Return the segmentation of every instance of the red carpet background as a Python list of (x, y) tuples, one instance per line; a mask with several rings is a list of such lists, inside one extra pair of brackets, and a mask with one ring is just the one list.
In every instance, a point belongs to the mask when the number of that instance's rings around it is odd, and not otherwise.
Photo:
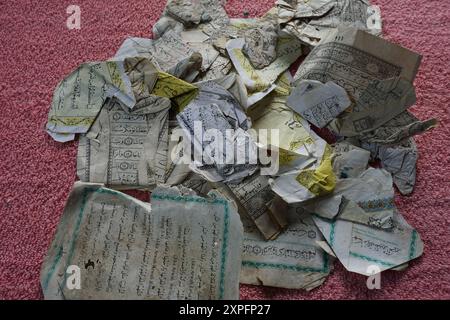
[[(59, 81), (82, 62), (107, 59), (112, 56), (127, 36), (150, 37), (152, 26), (159, 17), (166, 1), (150, 0), (121, 1), (117, 0), (27, 0), (8, 1), (0, 0), (0, 192), (0, 299), (42, 299), (39, 281), (40, 265), (53, 236), (67, 197), (75, 179), (77, 142), (62, 144), (53, 141), (44, 130), (53, 91)], [(417, 228), (425, 244), (424, 255), (412, 263), (406, 272), (386, 271), (381, 276), (381, 290), (367, 290), (365, 277), (347, 272), (336, 262), (335, 269), (323, 285), (311, 292), (241, 285), (241, 299), (450, 299), (450, 104), (450, 2), (445, 0), (376, 0), (382, 11), (384, 33), (387, 38), (422, 54), (423, 61), (416, 79), (417, 103), (410, 110), (421, 119), (436, 117), (441, 121), (439, 127), (416, 138), (420, 152), (416, 189), (410, 197), (396, 197), (396, 203), (408, 222)], [(255, 0), (251, 1), (229, 0), (225, 8), (231, 17), (242, 17), (245, 9), (253, 16), (261, 15), (272, 6), (274, 0)], [(66, 9), (71, 3), (81, 6), (81, 30), (69, 30), (66, 26)]]

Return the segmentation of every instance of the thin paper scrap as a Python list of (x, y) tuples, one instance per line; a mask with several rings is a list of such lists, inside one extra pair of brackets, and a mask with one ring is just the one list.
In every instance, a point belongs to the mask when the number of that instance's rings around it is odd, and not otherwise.
[(190, 172), (186, 179), (182, 182), (182, 186), (190, 189), (196, 192), (197, 195), (205, 197), (213, 189), (213, 185), (206, 180), (200, 175), (192, 172)]
[(225, 76), (211, 80), (213, 81), (221, 86), (230, 92), (233, 96), (239, 103), (242, 108), (245, 109), (248, 107), (248, 103), (249, 98), (247, 92), (247, 90), (242, 80), (238, 74), (233, 72)]
[(314, 221), (329, 245), (339, 260), (348, 271), (355, 272), (367, 276), (373, 275), (374, 267), (378, 267), (379, 272), (394, 268), (403, 264), (422, 255), (423, 251), (423, 244), (417, 231), (410, 226), (398, 212), (395, 212), (393, 219), (393, 228), (388, 230), (372, 228), (366, 225), (340, 220), (332, 221), (315, 216), (313, 216)]
[(181, 22), (186, 26), (198, 25), (201, 22), (207, 21), (210, 17), (203, 17), (203, 9), (202, 4), (199, 0), (194, 2), (181, 0), (170, 0), (166, 5), (166, 13)]
[(278, 35), (276, 26), (271, 23), (264, 22), (259, 24), (254, 28), (244, 31), (245, 44), (243, 48), (243, 52), (248, 58), (253, 67), (257, 69), (261, 69), (268, 66), (276, 59), (277, 55), (276, 50)]
[(309, 192), (317, 196), (322, 196), (327, 194), (333, 191), (335, 187), (336, 183), (336, 178), (334, 173), (332, 169), (331, 154), (331, 148), (327, 145), (325, 149), (323, 157), (320, 164), (317, 168), (313, 169), (304, 169), (297, 175), (296, 179), (302, 186), (307, 188)]
[(197, 75), (196, 81), (203, 81), (212, 80), (223, 77), (229, 74), (233, 67), (231, 62), (229, 58), (221, 55), (219, 55), (214, 61), (206, 72), (201, 73), (198, 77)]
[[(205, 198), (192, 195), (185, 195), (175, 188), (156, 188), (151, 195), (151, 205), (115, 190), (107, 189), (101, 185), (76, 182), (68, 200), (54, 239), (41, 268), (41, 285), (46, 299), (239, 299), (239, 279), (243, 233), (242, 224), (233, 206), (226, 200), (215, 195)], [(76, 290), (67, 289), (66, 283), (70, 274), (65, 272), (70, 265), (80, 267), (81, 281), (81, 288)]]
[(342, 142), (332, 145), (333, 151), (333, 169), (338, 179), (355, 178), (361, 174), (367, 169), (368, 163), (371, 155), (370, 152), (362, 148), (357, 147), (349, 143)]
[(194, 85), (183, 80), (177, 78), (167, 73), (163, 72), (158, 72), (157, 80), (151, 93), (158, 96), (165, 97), (171, 99), (175, 103), (178, 108), (178, 111), (182, 110), (192, 99), (194, 99), (198, 92), (198, 88)]
[(373, 131), (363, 133), (360, 138), (363, 141), (367, 143), (394, 144), (400, 143), (404, 140), (426, 131), (437, 126), (437, 119), (429, 119), (425, 121), (421, 121), (409, 112), (408, 111), (404, 111)]
[(336, 177), (333, 171), (331, 159), (332, 152), (330, 147), (326, 142), (321, 139), (315, 141), (315, 147), (317, 152), (321, 152), (320, 157), (315, 157), (315, 163), (298, 171), (299, 170), (294, 170), (281, 175), (272, 181), (272, 190), (278, 194), (282, 199), (288, 203), (297, 203), (306, 201), (306, 200), (325, 195), (330, 193), (334, 190), (336, 183)]
[(183, 31), (180, 34), (181, 40), (196, 52), (200, 53), (202, 57), (202, 61), (201, 72), (206, 72), (212, 65), (219, 55), (219, 51), (215, 49), (209, 40), (209, 36), (200, 30), (192, 29), (193, 30)]
[(410, 194), (413, 190), (415, 184), (416, 174), (416, 166), (418, 155), (417, 147), (413, 139), (410, 138), (397, 145), (386, 145), (362, 143), (362, 147), (372, 152), (372, 157), (375, 158), (380, 159), (382, 168), (383, 168), (392, 174), (394, 183), (402, 194), (405, 195)]
[(180, 134), (178, 130), (181, 129), (178, 125), (177, 121), (177, 126), (172, 128), (169, 125), (168, 157), (166, 165), (165, 180), (164, 184), (170, 186), (179, 185), (192, 173), (189, 167), (189, 164), (182, 162), (184, 155), (184, 148), (190, 148), (190, 144), (186, 142)]
[(345, 220), (368, 225), (374, 227), (386, 229), (392, 228), (393, 224), (393, 217), (396, 210), (394, 199), (394, 192), (392, 178), (388, 172), (382, 169), (369, 168), (356, 178), (338, 179), (333, 193), (304, 204), (303, 207), (309, 211), (323, 218)]
[(310, 290), (322, 284), (331, 271), (333, 260), (316, 242), (325, 240), (315, 225), (310, 215), (298, 207), (290, 206), (287, 212), (287, 228), (274, 240), (266, 242), (250, 219), (243, 219), (244, 229), (244, 237), (240, 283), (295, 289), (303, 289)]
[(335, 118), (351, 105), (351, 102), (346, 92), (343, 88), (331, 81), (324, 84), (314, 81), (312, 84), (312, 80), (305, 80), (299, 82), (293, 90), (287, 100), (287, 105), (297, 112), (305, 119), (317, 127), (322, 128), (326, 126), (329, 122)]
[[(70, 139), (76, 133), (86, 133), (89, 129), (107, 98), (115, 97), (131, 109), (136, 103), (135, 91), (152, 90), (157, 76), (155, 67), (148, 60), (140, 58), (128, 58), (123, 61), (112, 61), (84, 63), (59, 83), (54, 92), (51, 108), (48, 115), (47, 130), (53, 137), (63, 141)], [(128, 76), (133, 73), (132, 79)]]
[(270, 87), (283, 72), (288, 69), (293, 62), (301, 55), (301, 42), (293, 38), (279, 37), (277, 44), (277, 58), (268, 66), (262, 69), (255, 69), (242, 51), (245, 43), (244, 39), (241, 38), (228, 41), (226, 48), (234, 67), (242, 78), (247, 88), (250, 92), (263, 91)]
[(356, 105), (351, 112), (345, 115), (341, 118), (337, 120), (337, 125), (339, 129), (338, 134), (349, 137), (363, 134), (367, 132), (373, 131), (404, 111), (409, 107), (415, 103), (416, 99), (415, 91), (412, 83), (399, 77), (389, 78), (390, 79), (376, 80), (372, 81), (368, 86), (361, 94)]
[(216, 23), (220, 21), (228, 22), (228, 17), (222, 5), (221, 1), (217, 0), (202, 0), (193, 2), (186, 0), (169, 0), (165, 10), (166, 14), (176, 19), (181, 22), (187, 27), (192, 27), (201, 23), (213, 21)]
[[(286, 96), (280, 95), (275, 92), (264, 98), (248, 110), (249, 115), (253, 121), (252, 128), (258, 131), (263, 129), (267, 130), (267, 143), (266, 148), (275, 147), (279, 150), (279, 170), (278, 174), (295, 169), (301, 169), (311, 164), (315, 160), (312, 156), (316, 151), (315, 139), (316, 135), (310, 132), (309, 125), (286, 105)], [(278, 139), (273, 139), (271, 130), (278, 130)]]
[(167, 160), (168, 136), (168, 114), (170, 106), (170, 100), (166, 98), (150, 95), (146, 98), (140, 100), (132, 110), (122, 106), (117, 100), (113, 99), (108, 100), (87, 134), (80, 137), (77, 160), (77, 174), (81, 181), (101, 183), (120, 189), (138, 188), (147, 189), (154, 187), (158, 183), (164, 183), (165, 172)]

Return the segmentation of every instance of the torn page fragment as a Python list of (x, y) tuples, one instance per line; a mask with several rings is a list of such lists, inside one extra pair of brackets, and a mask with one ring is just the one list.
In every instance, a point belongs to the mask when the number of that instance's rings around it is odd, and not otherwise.
[(331, 81), (324, 84), (311, 80), (305, 80), (297, 83), (297, 86), (292, 91), (287, 100), (287, 105), (315, 126), (321, 128), (325, 127), (329, 122), (335, 118), (351, 105), (351, 102), (346, 92), (343, 88)]
[(259, 135), (258, 143), (265, 143), (262, 147), (271, 148), (274, 153), (275, 147), (278, 149), (279, 170), (272, 175), (278, 175), (291, 170), (304, 168), (316, 160), (311, 156), (315, 151), (314, 137), (310, 134), (308, 123), (302, 119), (291, 109), (286, 104), (286, 100), (287, 96), (278, 94), (274, 92), (269, 95), (258, 102), (247, 111), (253, 122), (252, 129), (256, 130)]
[(192, 170), (203, 175), (206, 179), (212, 182), (225, 181), (238, 181), (251, 174), (257, 170), (257, 148), (250, 135), (246, 132), (250, 127), (250, 121), (233, 95), (223, 87), (212, 81), (198, 83), (199, 93), (177, 116), (177, 120), (184, 131), (186, 139), (191, 143), (193, 152), (189, 156), (195, 161), (190, 164)]
[(409, 138), (401, 143), (394, 145), (386, 145), (362, 143), (362, 147), (368, 150), (370, 150), (374, 159), (379, 159), (383, 168), (392, 174), (393, 180), (400, 192), (404, 195), (410, 194), (413, 190), (415, 184), (416, 174), (416, 166), (418, 155), (417, 147), (413, 139)]
[(315, 225), (310, 215), (299, 208), (290, 206), (287, 212), (288, 227), (275, 240), (269, 241), (264, 240), (253, 223), (247, 219), (243, 219), (244, 229), (244, 240), (242, 258), (242, 265), (240, 283), (295, 289), (303, 289), (310, 290), (322, 284), (332, 269), (333, 258), (328, 255), (316, 242), (325, 240)]
[(164, 72), (158, 72), (157, 80), (151, 93), (155, 95), (171, 99), (171, 100), (178, 109), (181, 110), (197, 95), (198, 89), (196, 86), (190, 83)]
[(416, 102), (416, 97), (414, 87), (412, 83), (399, 77), (389, 78), (390, 79), (376, 80), (369, 83), (366, 89), (362, 91), (358, 101), (352, 111), (337, 121), (339, 128), (338, 134), (349, 137), (363, 134), (371, 131), (379, 127), (404, 111)]
[(259, 24), (254, 28), (244, 31), (245, 44), (243, 50), (244, 53), (248, 58), (253, 67), (257, 69), (261, 69), (267, 66), (275, 60), (277, 56), (276, 51), (277, 42), (278, 36), (276, 27), (273, 24), (266, 22)]
[(351, 99), (356, 103), (362, 98), (362, 94), (372, 82), (391, 78), (400, 77), (412, 84), (419, 67), (421, 56), (409, 50), (368, 33), (354, 28), (339, 27), (328, 34), (308, 55), (298, 69), (294, 77), (294, 85), (303, 79), (317, 80), (323, 83), (332, 81), (345, 89)]
[(162, 37), (156, 40), (143, 38), (138, 38), (134, 37), (126, 39), (116, 53), (115, 59), (119, 60), (135, 56), (144, 57), (151, 61), (162, 71), (169, 73), (176, 77), (190, 82), (193, 81), (198, 74), (202, 65), (202, 56), (189, 46), (182, 42), (181, 36), (172, 31), (165, 33)]
[[(298, 203), (333, 192), (336, 182), (336, 177), (333, 171), (332, 164), (332, 151), (330, 146), (321, 138), (315, 133), (311, 129), (306, 121), (298, 117), (299, 122), (301, 122), (303, 128), (310, 137), (306, 142), (302, 141), (297, 146), (294, 155), (290, 151), (285, 158), (286, 164), (278, 176), (270, 182), (273, 191), (278, 194), (281, 198), (288, 203)], [(296, 153), (302, 155), (299, 159)]]
[(167, 160), (168, 136), (168, 114), (170, 106), (170, 99), (151, 95), (144, 99), (141, 99), (135, 107), (131, 110), (123, 106), (115, 99), (108, 100), (89, 131), (86, 135), (80, 137), (77, 160), (77, 174), (81, 181), (101, 183), (120, 189), (140, 188), (147, 189), (154, 187), (158, 183), (163, 183), (164, 179)]
[(382, 23), (380, 9), (376, 6), (371, 6), (369, 0), (289, 0), (285, 1), (279, 0), (277, 1), (279, 21), (283, 31), (297, 37), (304, 42), (310, 45), (315, 46), (335, 28), (342, 26), (347, 26), (365, 30), (375, 35), (380, 35), (382, 30)]
[(282, 174), (271, 182), (272, 190), (279, 195), (282, 199), (288, 203), (297, 203), (306, 201), (306, 200), (325, 195), (330, 193), (334, 190), (336, 183), (336, 177), (333, 171), (331, 159), (332, 152), (330, 147), (326, 142), (319, 138), (316, 148), (322, 150), (320, 155), (313, 164), (300, 170), (295, 170)]
[(269, 177), (261, 175), (257, 172), (251, 176), (244, 179), (241, 183), (216, 184), (216, 187), (225, 195), (236, 202), (241, 217), (247, 217), (251, 220), (262, 235), (264, 239), (269, 240), (275, 239), (287, 225), (285, 214), (286, 206), (284, 202), (272, 192), (268, 181)]
[(187, 29), (197, 29), (202, 30), (213, 24), (217, 28), (225, 26), (230, 22), (221, 0), (201, 0), (193, 2), (189, 0), (169, 0), (167, 3), (161, 18), (157, 21), (153, 27), (153, 35), (155, 39), (157, 39), (170, 30), (172, 30), (179, 33)]
[(301, 43), (297, 39), (285, 37), (279, 37), (277, 44), (277, 57), (273, 62), (263, 69), (255, 69), (243, 52), (245, 40), (241, 38), (229, 40), (226, 47), (229, 56), (236, 70), (242, 78), (250, 92), (259, 91), (263, 91), (269, 88), (284, 71), (288, 69), (293, 62), (301, 55)]
[(397, 211), (393, 218), (393, 228), (388, 230), (373, 228), (366, 225), (340, 220), (332, 221), (315, 216), (313, 216), (314, 221), (322, 233), (331, 248), (339, 260), (348, 271), (355, 272), (366, 276), (373, 275), (374, 267), (378, 270), (376, 273), (399, 266), (422, 255), (423, 251), (423, 244), (417, 231), (410, 226)]
[(394, 201), (394, 192), (392, 178), (388, 172), (382, 169), (369, 168), (356, 178), (338, 179), (333, 193), (304, 204), (304, 208), (317, 215), (329, 219), (338, 219), (351, 221), (379, 228), (387, 229), (392, 228), (392, 220), (396, 209)]
[(363, 133), (360, 138), (362, 141), (369, 143), (392, 144), (396, 144), (400, 143), (404, 140), (414, 136), (415, 135), (423, 133), (428, 130), (437, 126), (437, 120), (432, 118), (425, 121), (421, 121), (408, 111), (404, 111), (373, 131)]
[[(183, 194), (176, 188), (158, 188), (152, 193), (151, 204), (137, 200), (125, 194), (94, 184), (78, 183), (74, 185), (50, 249), (43, 263), (41, 273), (41, 283), (45, 299), (238, 299), (243, 229), (238, 215), (233, 206), (226, 200), (215, 195), (205, 198)], [(69, 265), (80, 273), (81, 289), (71, 291), (66, 285), (70, 275), (66, 272)]]
[(349, 143), (343, 142), (332, 145), (333, 151), (333, 169), (338, 179), (355, 178), (361, 175), (367, 168), (370, 157), (370, 152), (362, 148), (357, 147)]

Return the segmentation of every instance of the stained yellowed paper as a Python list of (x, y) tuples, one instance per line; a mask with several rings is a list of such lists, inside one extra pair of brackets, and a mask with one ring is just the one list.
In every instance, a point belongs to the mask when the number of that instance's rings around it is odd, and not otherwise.
[(54, 92), (51, 108), (49, 112), (46, 128), (48, 133), (57, 141), (66, 141), (74, 137), (74, 133), (86, 133), (89, 129), (107, 98), (115, 97), (129, 108), (133, 108), (137, 101), (135, 95), (143, 92), (152, 90), (157, 76), (157, 70), (149, 60), (141, 58), (126, 58), (125, 60), (87, 63), (83, 64), (58, 84)]

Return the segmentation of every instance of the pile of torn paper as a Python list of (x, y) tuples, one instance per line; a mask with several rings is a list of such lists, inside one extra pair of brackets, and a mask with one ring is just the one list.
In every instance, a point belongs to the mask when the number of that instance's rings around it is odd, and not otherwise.
[[(381, 38), (381, 11), (366, 0), (277, 0), (272, 9), (260, 18), (229, 18), (220, 0), (169, 0), (161, 18), (153, 27), (154, 39), (132, 37), (125, 40), (115, 56), (107, 61), (84, 63), (61, 81), (55, 90), (45, 130), (57, 141), (67, 142), (79, 135), (76, 182), (69, 196), (54, 239), (42, 267), (41, 283), (46, 299), (238, 299), (240, 283), (310, 290), (322, 284), (330, 273), (336, 257), (349, 271), (367, 275), (389, 269), (402, 270), (423, 252), (423, 244), (417, 231), (407, 223), (396, 208), (394, 186), (404, 195), (413, 192), (418, 151), (413, 136), (436, 126), (436, 119), (421, 121), (407, 110), (416, 100), (413, 83), (422, 56)], [(137, 189), (151, 192), (150, 202), (140, 201), (120, 190)], [(298, 59), (302, 61), (292, 77), (293, 66)], [(326, 134), (327, 141), (317, 133)]]

